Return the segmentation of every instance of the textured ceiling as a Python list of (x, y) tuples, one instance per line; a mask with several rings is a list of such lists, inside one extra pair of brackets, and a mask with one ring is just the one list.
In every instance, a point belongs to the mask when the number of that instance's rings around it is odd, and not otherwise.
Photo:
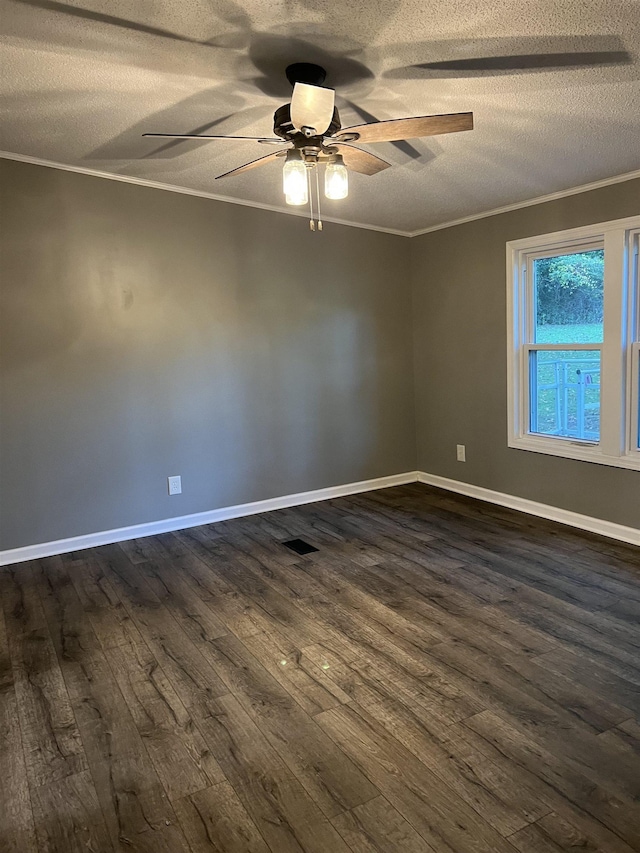
[[(252, 142), (167, 142), (141, 138), (146, 131), (271, 135), (273, 109), (289, 100), (290, 89), (282, 72), (291, 61), (319, 61), (328, 71), (326, 85), (336, 88), (343, 126), (369, 120), (464, 111), (475, 113), (475, 131), (396, 144), (384, 143), (369, 148), (395, 166), (373, 177), (352, 175), (349, 199), (326, 203), (324, 213), (343, 220), (409, 232), (640, 168), (640, 5), (638, 0), (411, 0), (253, 0), (72, 0), (72, 5), (43, 0), (1, 0), (2, 45), (0, 85), (4, 113), (0, 149), (60, 163), (156, 181), (258, 204), (282, 206), (280, 162), (218, 182), (213, 177), (269, 151)], [(409, 68), (420, 63), (522, 54), (627, 50), (631, 62), (593, 67), (517, 71)]]

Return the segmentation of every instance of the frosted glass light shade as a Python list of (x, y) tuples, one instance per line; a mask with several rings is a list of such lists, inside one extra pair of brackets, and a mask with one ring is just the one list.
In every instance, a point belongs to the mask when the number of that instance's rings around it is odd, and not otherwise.
[(298, 150), (288, 151), (286, 161), (283, 168), (283, 188), (287, 204), (294, 205), (305, 205), (308, 201), (307, 169)]
[(338, 200), (347, 197), (348, 193), (348, 172), (341, 155), (337, 155), (335, 162), (329, 162), (326, 167), (325, 174), (325, 196), (329, 199)]

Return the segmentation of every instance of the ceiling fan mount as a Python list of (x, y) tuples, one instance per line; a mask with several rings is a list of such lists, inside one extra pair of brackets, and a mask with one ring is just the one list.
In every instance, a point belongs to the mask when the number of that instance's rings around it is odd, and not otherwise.
[(327, 73), (325, 69), (321, 66), (313, 63), (298, 62), (288, 65), (285, 72), (288, 81), (293, 87), (297, 83), (302, 83), (315, 86), (321, 86), (326, 79)]

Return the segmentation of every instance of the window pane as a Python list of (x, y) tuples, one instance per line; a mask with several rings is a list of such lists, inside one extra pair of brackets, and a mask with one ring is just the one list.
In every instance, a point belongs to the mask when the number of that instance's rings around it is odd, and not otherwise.
[(534, 260), (535, 324), (534, 342), (539, 343), (598, 343), (603, 341), (604, 248)]
[(599, 441), (600, 434), (600, 351), (532, 351), (530, 355), (530, 432), (544, 435), (568, 437), (588, 441)]

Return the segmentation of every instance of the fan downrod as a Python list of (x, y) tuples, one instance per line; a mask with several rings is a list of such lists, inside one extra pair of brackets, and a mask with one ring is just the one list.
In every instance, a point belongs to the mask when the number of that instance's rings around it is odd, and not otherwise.
[(297, 83), (302, 83), (315, 86), (322, 86), (326, 78), (326, 70), (317, 64), (301, 62), (291, 64), (286, 68), (285, 73), (289, 83), (293, 86)]

